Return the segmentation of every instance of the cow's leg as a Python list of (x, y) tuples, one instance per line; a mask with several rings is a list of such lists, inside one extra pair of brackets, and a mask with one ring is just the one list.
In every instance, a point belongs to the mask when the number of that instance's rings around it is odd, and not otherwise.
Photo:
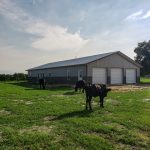
[(89, 100), (89, 106), (90, 110), (92, 110), (91, 103), (92, 97), (90, 97)]
[(103, 106), (104, 98), (103, 96), (102, 96), (100, 96), (100, 107), (105, 107)]
[(82, 88), (82, 93), (84, 93), (84, 88)]
[(88, 99), (86, 99), (86, 111), (88, 108)]
[(45, 89), (45, 84), (43, 82), (43, 89)]
[(78, 89), (76, 85), (75, 87), (75, 91), (76, 93)]

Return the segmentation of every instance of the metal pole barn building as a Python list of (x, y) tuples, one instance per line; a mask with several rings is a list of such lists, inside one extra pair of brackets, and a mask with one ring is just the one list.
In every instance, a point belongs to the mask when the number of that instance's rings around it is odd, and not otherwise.
[(50, 84), (74, 84), (79, 80), (83, 80), (91, 82), (89, 83), (108, 84), (130, 84), (139, 83), (140, 77), (140, 69), (142, 66), (133, 61), (133, 60), (124, 54), (119, 51), (115, 52), (101, 54), (73, 59), (45, 64), (37, 67), (32, 68), (27, 70), (28, 72), (28, 78), (30, 82), (38, 82), (39, 78), (45, 78), (46, 81)]

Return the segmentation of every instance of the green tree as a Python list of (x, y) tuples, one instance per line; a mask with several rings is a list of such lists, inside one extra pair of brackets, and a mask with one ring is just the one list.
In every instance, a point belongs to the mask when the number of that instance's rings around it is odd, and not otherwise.
[(0, 74), (0, 81), (14, 81), (14, 80), (18, 81), (19, 80), (20, 81), (27, 80), (27, 74), (21, 73), (14, 73), (13, 75), (7, 74)]
[(146, 41), (138, 43), (138, 45), (134, 50), (135, 54), (136, 52), (135, 61), (143, 66), (143, 68), (141, 68), (141, 75), (145, 75), (150, 74), (150, 39), (147, 43)]

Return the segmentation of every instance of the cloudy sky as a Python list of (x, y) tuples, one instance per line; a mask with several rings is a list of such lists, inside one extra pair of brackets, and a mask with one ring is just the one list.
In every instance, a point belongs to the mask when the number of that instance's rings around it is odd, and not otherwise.
[(150, 40), (150, 6), (148, 0), (108, 0), (0, 0), (0, 73), (4, 73), (25, 72), (26, 69), (50, 62), (67, 59), (113, 51), (120, 51), (128, 55), (129, 57), (134, 58), (135, 54), (133, 51), (139, 41)]

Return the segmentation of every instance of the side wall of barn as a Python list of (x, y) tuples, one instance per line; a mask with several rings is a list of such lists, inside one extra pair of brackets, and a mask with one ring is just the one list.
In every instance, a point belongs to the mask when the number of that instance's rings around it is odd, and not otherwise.
[(50, 83), (51, 84), (75, 84), (78, 79), (79, 71), (85, 81), (86, 77), (86, 65), (77, 65), (79, 66), (74, 66), (62, 67), (46, 69), (38, 70), (29, 70), (28, 73), (28, 77), (30, 78), (28, 78), (30, 82), (38, 82), (39, 78), (45, 78), (46, 82)]

